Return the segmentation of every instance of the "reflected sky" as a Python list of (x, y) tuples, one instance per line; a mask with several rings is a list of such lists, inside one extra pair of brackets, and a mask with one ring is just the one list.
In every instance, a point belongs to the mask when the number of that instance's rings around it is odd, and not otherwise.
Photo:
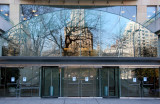
[[(37, 16), (29, 20), (23, 22), (11, 29), (5, 36), (8, 36), (9, 40), (16, 44), (21, 48), (16, 50), (22, 50), (17, 53), (21, 56), (97, 56), (132, 57), (157, 57), (157, 36), (152, 33), (139, 24), (121, 16), (111, 13), (104, 11), (95, 10), (87, 9), (69, 9), (67, 10), (62, 10)], [(14, 49), (10, 50), (9, 48), (8, 52), (15, 52)], [(8, 47), (9, 47), (13, 47), (9, 42)], [(7, 47), (6, 48), (7, 51)]]

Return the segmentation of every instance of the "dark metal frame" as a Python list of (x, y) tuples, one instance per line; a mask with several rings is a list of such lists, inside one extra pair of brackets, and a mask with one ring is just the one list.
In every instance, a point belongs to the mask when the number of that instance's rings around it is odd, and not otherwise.
[(159, 67), (160, 65), (160, 58), (158, 57), (29, 57), (11, 56), (3, 56), (1, 57), (0, 58), (0, 66), (23, 66), (43, 66), (70, 66), (74, 65), (93, 66), (146, 66), (151, 67), (151, 66), (155, 67), (155, 66)]

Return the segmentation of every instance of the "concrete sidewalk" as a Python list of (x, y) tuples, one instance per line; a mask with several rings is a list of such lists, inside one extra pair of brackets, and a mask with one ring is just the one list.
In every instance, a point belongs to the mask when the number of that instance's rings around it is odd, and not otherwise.
[(0, 98), (0, 104), (160, 104), (160, 99), (112, 99), (96, 98), (41, 98), (29, 97), (25, 98), (19, 97), (21, 98)]

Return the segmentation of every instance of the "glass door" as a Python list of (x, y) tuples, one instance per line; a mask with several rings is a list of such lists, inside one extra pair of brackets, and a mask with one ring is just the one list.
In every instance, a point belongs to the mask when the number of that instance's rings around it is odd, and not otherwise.
[(159, 77), (158, 79), (159, 75), (159, 70), (157, 69), (143, 69), (141, 73), (142, 77), (141, 79), (142, 95), (140, 96), (145, 97), (154, 97), (158, 96), (159, 92), (158, 88), (159, 90)]
[(79, 96), (84, 97), (95, 97), (99, 95), (97, 95), (98, 85), (98, 75), (97, 77), (98, 72), (97, 71), (99, 70), (92, 68), (84, 68), (86, 69), (81, 69), (80, 83), (81, 87), (80, 92), (81, 95)]
[(42, 70), (42, 95), (40, 96), (45, 97), (58, 97), (59, 95), (59, 71), (58, 67), (43, 67)]
[(119, 87), (118, 81), (119, 83), (118, 79), (119, 81), (119, 68), (115, 67), (103, 67), (101, 71), (101, 76), (102, 74), (101, 78), (102, 84), (102, 97), (119, 97), (119, 89), (118, 85)]
[(62, 96), (67, 97), (93, 97), (98, 96), (98, 92), (97, 94), (98, 88), (98, 75), (97, 77), (98, 72), (97, 72), (98, 70), (94, 68), (87, 68), (71, 67), (67, 67), (62, 70)]

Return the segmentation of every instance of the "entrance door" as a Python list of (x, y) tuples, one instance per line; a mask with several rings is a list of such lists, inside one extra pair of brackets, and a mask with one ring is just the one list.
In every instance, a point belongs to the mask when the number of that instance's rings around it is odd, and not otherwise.
[(101, 72), (102, 88), (101, 86), (102, 90), (102, 97), (119, 97), (119, 86), (118, 88), (119, 83), (118, 85), (119, 79), (119, 68), (117, 67), (103, 67), (101, 71)]
[(45, 97), (58, 97), (59, 95), (59, 71), (58, 67), (43, 67), (42, 70), (42, 95), (40, 96)]
[(71, 67), (67, 67), (62, 70), (62, 96), (67, 97), (93, 97), (98, 96), (98, 79), (97, 75), (98, 73), (98, 69), (92, 68), (80, 68), (76, 67), (76, 68)]
[[(159, 69), (145, 68), (137, 68), (135, 69), (127, 69), (125, 73), (127, 73), (128, 77), (122, 79), (122, 86), (127, 86), (128, 85), (127, 91), (125, 92), (129, 93), (126, 95), (129, 97), (157, 97), (159, 94), (159, 77), (158, 79), (159, 75)], [(122, 87), (124, 88), (126, 87)], [(125, 80), (126, 79), (128, 80)]]

